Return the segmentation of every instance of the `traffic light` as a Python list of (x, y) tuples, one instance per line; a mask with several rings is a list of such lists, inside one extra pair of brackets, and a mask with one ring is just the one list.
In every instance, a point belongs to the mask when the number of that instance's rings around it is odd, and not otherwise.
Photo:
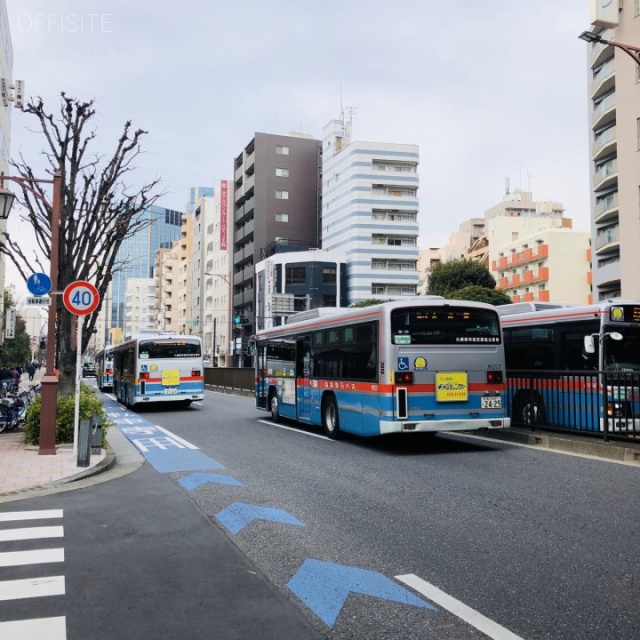
[(46, 349), (46, 341), (43, 337), (40, 341), (39, 346), (40, 349), (42, 350)]
[(238, 315), (234, 317), (234, 324), (237, 326), (241, 326), (248, 325), (249, 323), (249, 318), (242, 316)]
[(239, 337), (241, 336), (243, 331), (241, 326), (235, 326), (233, 329), (233, 333), (235, 337)]

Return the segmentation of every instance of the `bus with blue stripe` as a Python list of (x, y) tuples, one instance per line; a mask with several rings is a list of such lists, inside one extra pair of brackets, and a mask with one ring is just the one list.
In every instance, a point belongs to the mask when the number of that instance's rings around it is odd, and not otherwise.
[(494, 306), (472, 301), (449, 300), (436, 296), (423, 296), (406, 300), (397, 300), (360, 308), (319, 308), (290, 316), (286, 324), (262, 330), (252, 337), (251, 346), (255, 352), (256, 374), (255, 392), (257, 408), (270, 412), (274, 422), (284, 418), (322, 427), (326, 436), (335, 440), (342, 431), (367, 437), (388, 434), (509, 428), (510, 421), (506, 413), (506, 371), (500, 319)]
[(587, 305), (524, 302), (497, 307), (503, 327), (507, 368), (508, 401), (513, 422), (536, 428), (582, 431), (587, 435), (612, 434), (635, 437), (640, 431), (640, 302), (618, 298)]
[(113, 388), (113, 364), (112, 345), (107, 345), (103, 350), (98, 353), (95, 360), (96, 366), (96, 374), (97, 386), (100, 391), (111, 391)]
[(197, 336), (168, 333), (154, 333), (134, 336), (124, 342), (113, 347), (113, 391), (117, 400), (126, 406), (131, 407), (141, 403), (179, 403), (187, 408), (194, 401), (202, 401), (204, 397), (204, 375), (201, 339)]

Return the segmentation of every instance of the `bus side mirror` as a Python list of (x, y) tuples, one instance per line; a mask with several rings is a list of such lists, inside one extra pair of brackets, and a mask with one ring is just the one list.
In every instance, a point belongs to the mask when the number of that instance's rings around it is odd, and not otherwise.
[(593, 335), (588, 335), (584, 337), (584, 349), (585, 353), (591, 354), (595, 353), (595, 344)]

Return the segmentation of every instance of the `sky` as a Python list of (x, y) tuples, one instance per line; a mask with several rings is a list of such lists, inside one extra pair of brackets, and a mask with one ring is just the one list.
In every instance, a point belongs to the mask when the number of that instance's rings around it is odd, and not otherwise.
[[(14, 52), (14, 78), (25, 81), (25, 96), (40, 96), (54, 113), (58, 109), (60, 92), (82, 100), (95, 100), (96, 151), (110, 156), (125, 121), (148, 131), (128, 182), (134, 187), (161, 177), (161, 206), (184, 210), (190, 186), (213, 186), (233, 176), (233, 160), (258, 132), (286, 134), (299, 131), (321, 139), (323, 126), (330, 120), (352, 113), (352, 140), (420, 145), (419, 248), (442, 246), (465, 219), (481, 216), (504, 197), (507, 177), (512, 189), (532, 190), (535, 200), (562, 201), (575, 229), (589, 229), (589, 189), (586, 43), (577, 38), (588, 26), (588, 0), (460, 0), (456, 2), (367, 0), (244, 0), (238, 3), (215, 0), (54, 0), (6, 0)], [(44, 145), (33, 118), (13, 110), (11, 156), (21, 155), (36, 168)]]

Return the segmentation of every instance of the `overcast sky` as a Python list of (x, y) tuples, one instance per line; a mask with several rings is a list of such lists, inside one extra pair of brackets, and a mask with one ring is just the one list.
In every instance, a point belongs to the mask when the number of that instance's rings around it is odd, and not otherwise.
[[(324, 124), (341, 116), (341, 105), (353, 108), (353, 140), (418, 144), (420, 149), (420, 247), (441, 246), (466, 218), (478, 217), (503, 198), (507, 176), (512, 188), (532, 189), (535, 199), (561, 201), (577, 229), (589, 229), (586, 43), (576, 37), (588, 27), (588, 0), (463, 0), (444, 2), (432, 0), (322, 0), (250, 0), (221, 2), (217, 0), (7, 0), (14, 52), (14, 78), (25, 80), (26, 96), (40, 96), (56, 111), (60, 92), (85, 100), (95, 99), (98, 113), (95, 121), (103, 151), (110, 152), (126, 119), (149, 132), (131, 181), (145, 182), (159, 175), (165, 195), (159, 205), (183, 210), (190, 185), (208, 186), (233, 177), (233, 161), (257, 131), (271, 133), (303, 132), (320, 138)], [(11, 155), (22, 153), (35, 167), (44, 142), (32, 132), (34, 120), (14, 110)]]

